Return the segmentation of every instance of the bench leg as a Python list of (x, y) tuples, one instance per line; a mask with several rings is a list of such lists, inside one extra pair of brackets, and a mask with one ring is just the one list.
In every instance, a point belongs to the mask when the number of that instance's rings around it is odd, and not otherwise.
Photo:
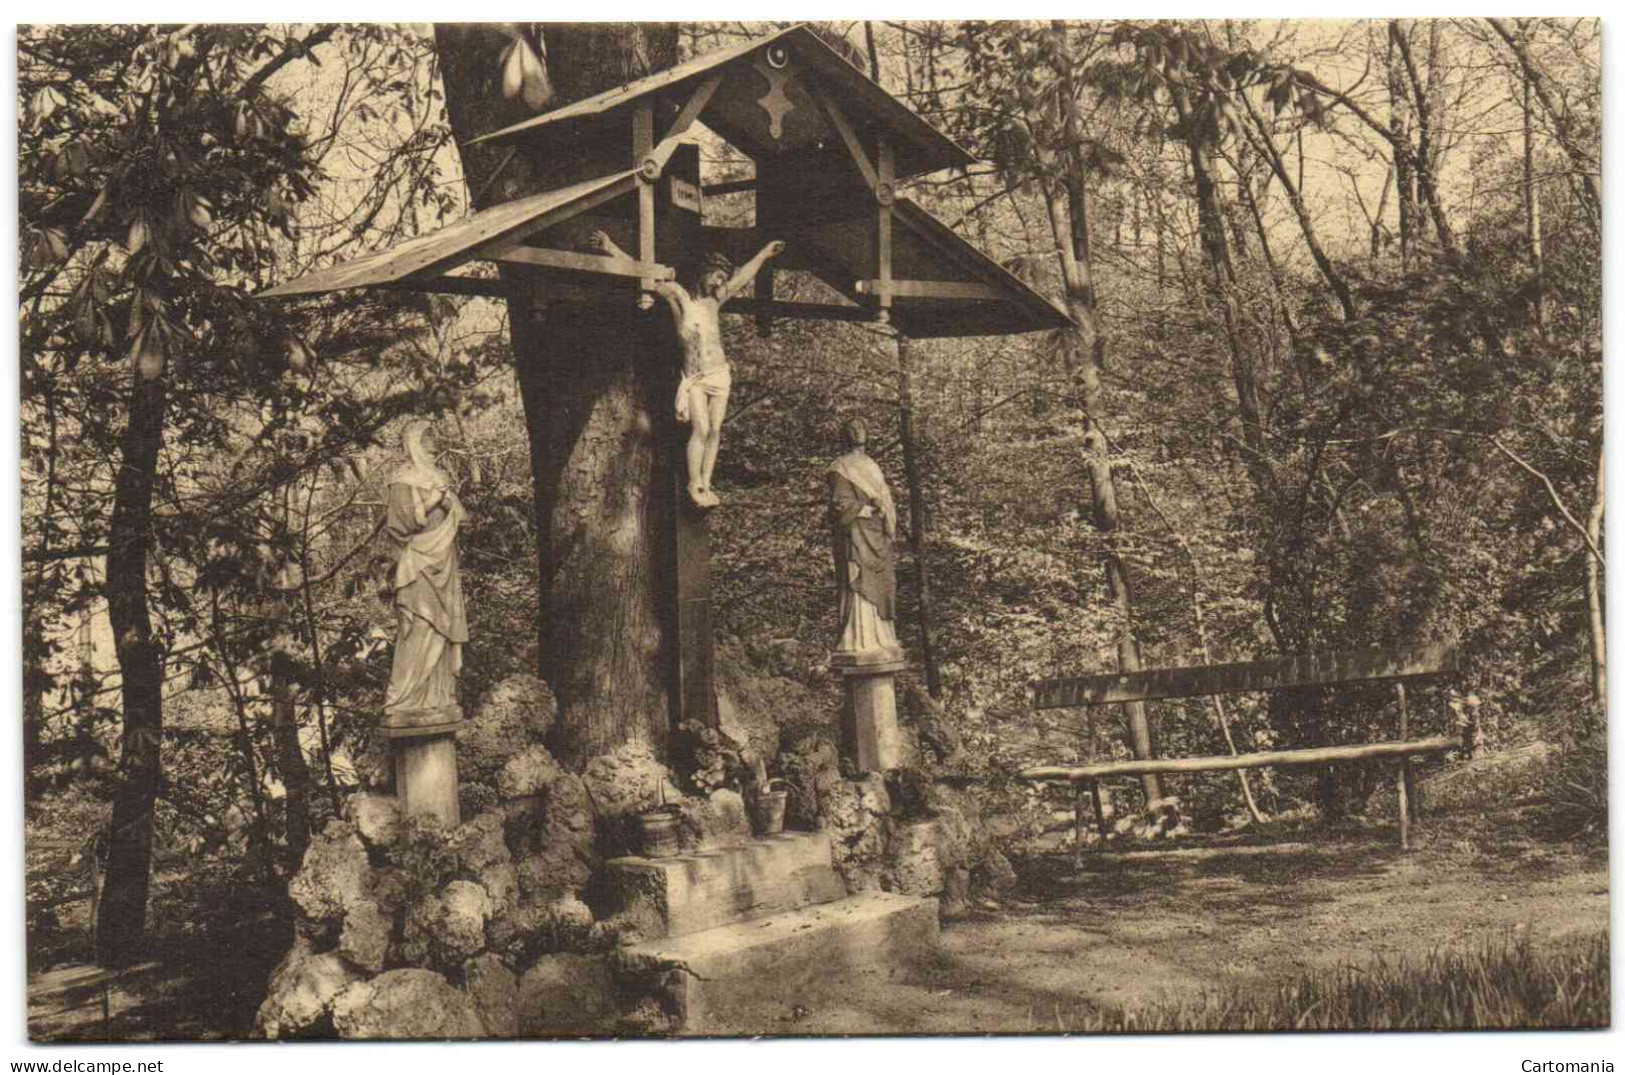
[(1074, 782), (1074, 811), (1075, 817), (1074, 828), (1075, 850), (1075, 861), (1081, 865), (1085, 847), (1085, 794), (1082, 782)]
[(1412, 782), (1409, 759), (1401, 760), (1400, 778), (1397, 782), (1400, 845), (1402, 850), (1409, 850), (1409, 834), (1410, 818), (1409, 789)]
[[(1400, 760), (1400, 778), (1398, 782), (1398, 807), (1401, 851), (1408, 850), (1409, 841), (1410, 808), (1409, 801), (1412, 782), (1410, 761), (1407, 756)], [(1407, 697), (1403, 681), (1395, 681), (1399, 711), (1399, 739), (1406, 740), (1409, 734), (1409, 717)]]
[(1103, 809), (1103, 805), (1098, 780), (1089, 782), (1093, 802), (1093, 806), (1099, 834), (1102, 841), (1106, 840), (1108, 836), (1108, 831)]

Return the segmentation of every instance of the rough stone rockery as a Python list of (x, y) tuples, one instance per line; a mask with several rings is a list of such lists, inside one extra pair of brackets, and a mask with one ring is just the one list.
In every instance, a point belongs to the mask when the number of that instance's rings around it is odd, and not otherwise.
[[(739, 848), (752, 840), (741, 788), (748, 766), (738, 760), (769, 755), (766, 768), (789, 788), (789, 829), (827, 835), (830, 862), (847, 894), (882, 892), (938, 897), (944, 916), (964, 914), (969, 899), (995, 897), (1014, 883), (1008, 862), (987, 840), (1022, 823), (1012, 816), (986, 817), (971, 795), (928, 778), (920, 768), (843, 777), (828, 701), (813, 689), (821, 677), (815, 654), (745, 653), (743, 645), (727, 639), (719, 649), (721, 726), (706, 737), (723, 768), (675, 774), (639, 743), (593, 758), (579, 774), (558, 766), (545, 744), (556, 722), (556, 706), (545, 682), (519, 675), (495, 685), (459, 732), (464, 823), (451, 828), (430, 817), (404, 818), (380, 766), (372, 788), (350, 795), (343, 814), (316, 836), (288, 893), (297, 914), (293, 945), (271, 978), (257, 1027), (266, 1038), (449, 1038), (659, 1035), (683, 1030), (682, 975), (639, 956), (639, 943), (656, 932), (645, 913), (616, 906), (605, 863), (634, 852), (637, 814), (662, 803), (676, 807), (681, 851)], [(908, 729), (930, 726), (929, 699), (910, 694)], [(934, 738), (920, 735), (928, 768), (943, 754)], [(910, 763), (921, 759), (910, 735)]]

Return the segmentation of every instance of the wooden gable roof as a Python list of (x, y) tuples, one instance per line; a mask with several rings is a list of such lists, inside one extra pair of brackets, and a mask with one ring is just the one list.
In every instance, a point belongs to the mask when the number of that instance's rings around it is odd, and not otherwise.
[(725, 73), (729, 80), (698, 115), (698, 121), (754, 157), (769, 156), (799, 141), (827, 140), (833, 143), (838, 136), (814, 102), (793, 81), (785, 87), (789, 138), (766, 135), (769, 125), (755, 92), (773, 93), (759, 59), (780, 48), (827, 93), (839, 99), (860, 132), (886, 132), (896, 146), (896, 177), (900, 179), (975, 163), (975, 158), (841, 57), (805, 25), (798, 26), (695, 57), (682, 64), (471, 140), (470, 144), (486, 142), (505, 143), (570, 139), (569, 127), (591, 124), (640, 101), (655, 101), (674, 113), (698, 85), (714, 74)]
[(455, 289), (435, 285), (446, 273), (493, 250), (540, 232), (565, 218), (632, 191), (637, 183), (631, 170), (493, 206), (447, 226), (381, 250), (307, 274), (260, 293), (260, 298), (289, 298), (363, 287), (434, 291)]

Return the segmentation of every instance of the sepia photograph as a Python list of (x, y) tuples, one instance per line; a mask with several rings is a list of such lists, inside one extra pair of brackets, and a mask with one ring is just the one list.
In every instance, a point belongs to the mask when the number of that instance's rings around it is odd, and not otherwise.
[[(20, 841), (26, 903), (14, 1017), (37, 1059), (102, 1056), (86, 1044), (281, 1041), (277, 1064), (345, 1054), (309, 1042), (1240, 1035), (1344, 1031), (1608, 1031), (1611, 1022), (1603, 333), (1602, 22), (1586, 17), (1137, 18), (1079, 7), (1070, 18), (551, 22), (29, 22), (15, 26), (20, 504)], [(1612, 1071), (1606, 1034), (1550, 1035), (1491, 1071)]]

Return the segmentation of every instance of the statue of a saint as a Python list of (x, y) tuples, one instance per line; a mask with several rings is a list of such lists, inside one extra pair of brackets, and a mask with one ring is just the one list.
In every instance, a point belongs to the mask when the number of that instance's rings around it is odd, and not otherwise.
[[(719, 314), (722, 306), (748, 288), (766, 262), (784, 251), (785, 243), (774, 240), (736, 272), (723, 254), (714, 251), (706, 256), (694, 295), (676, 281), (658, 281), (654, 288), (671, 308), (684, 356), (683, 376), (676, 394), (675, 408), (678, 421), (692, 425), (687, 448), (688, 492), (693, 502), (701, 508), (715, 507), (721, 502), (710, 488), (731, 386), (731, 369), (723, 349)], [(596, 246), (608, 256), (631, 259), (604, 231), (595, 231), (592, 237)]]
[(394, 603), (398, 625), (391, 677), (385, 700), (385, 724), (410, 727), (458, 719), (456, 686), (462, 663), (462, 645), (468, 641), (465, 606), (459, 573), (456, 533), (466, 513), (444, 473), (434, 464), (435, 442), (429, 421), (416, 420), (407, 425), (402, 440), (408, 461), (388, 478), (386, 530), (399, 549), (393, 580)]
[(839, 603), (837, 653), (885, 651), (901, 657), (895, 626), (896, 583), (895, 572), (896, 509), (880, 468), (866, 453), (867, 423), (861, 418), (853, 418), (842, 427), (846, 451), (830, 468), (829, 520), (832, 530)]

